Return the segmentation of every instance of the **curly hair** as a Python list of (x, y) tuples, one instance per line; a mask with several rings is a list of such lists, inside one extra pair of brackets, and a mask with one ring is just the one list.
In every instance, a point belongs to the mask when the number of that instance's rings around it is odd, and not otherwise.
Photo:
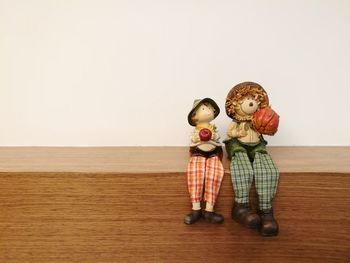
[(269, 99), (267, 94), (265, 90), (259, 84), (252, 82), (243, 82), (233, 87), (230, 91), (227, 96), (225, 105), (226, 113), (229, 117), (234, 119), (236, 118), (236, 114), (234, 105), (235, 101), (237, 103), (241, 100), (246, 97), (251, 97), (260, 102), (259, 107), (262, 108), (269, 106)]

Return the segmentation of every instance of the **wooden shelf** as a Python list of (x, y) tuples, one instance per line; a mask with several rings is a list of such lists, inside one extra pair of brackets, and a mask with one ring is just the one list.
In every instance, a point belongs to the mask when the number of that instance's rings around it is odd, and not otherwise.
[[(187, 166), (188, 156), (188, 148), (184, 147), (71, 147), (0, 147), (0, 172), (71, 172), (94, 173), (178, 173), (185, 172)], [(270, 147), (268, 148), (281, 173), (287, 173), (310, 172), (322, 173), (326, 172), (333, 173), (350, 173), (350, 147)], [(228, 170), (228, 160), (224, 157), (224, 165), (227, 172)]]
[[(246, 229), (229, 218), (234, 196), (226, 159), (225, 164), (226, 172), (216, 209), (225, 216), (224, 225), (212, 225), (203, 221), (191, 226), (183, 224), (183, 216), (191, 210), (184, 175), (188, 159), (187, 148), (119, 148), (113, 147), (101, 148), (0, 148), (0, 263), (25, 262), (45, 263), (58, 262), (204, 262), (350, 262), (350, 147), (270, 147), (269, 149), (281, 172), (278, 194), (274, 203), (275, 213), (280, 225), (280, 235), (272, 238), (263, 238), (255, 231)], [(256, 205), (256, 196), (252, 191), (252, 201)]]

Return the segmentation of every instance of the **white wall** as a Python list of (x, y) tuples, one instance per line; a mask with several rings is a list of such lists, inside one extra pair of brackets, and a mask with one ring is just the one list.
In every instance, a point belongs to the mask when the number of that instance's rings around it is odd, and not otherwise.
[(0, 0), (0, 146), (31, 146), (56, 145), (60, 146), (171, 145), (187, 145), (191, 128), (187, 123), (187, 114), (191, 107), (194, 98), (211, 97), (217, 101), (223, 113), (215, 120), (223, 136), (230, 121), (224, 112), (224, 100), (230, 88), (241, 81), (250, 80), (260, 83), (269, 93), (272, 106), (281, 116), (280, 132), (269, 140), (271, 145), (350, 145), (349, 105), (350, 87), (350, 0), (327, 0), (210, 1), (204, 0), (143, 1), (71, 0)]

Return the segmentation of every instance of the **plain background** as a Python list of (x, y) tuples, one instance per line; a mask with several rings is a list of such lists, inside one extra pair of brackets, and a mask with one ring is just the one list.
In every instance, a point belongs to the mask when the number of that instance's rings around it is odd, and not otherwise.
[(173, 0), (146, 1), (68, 0), (64, 1), (36, 0), (0, 0), (0, 146), (164, 146), (187, 145), (192, 128), (187, 124), (187, 115), (195, 98), (212, 97), (219, 105), (223, 111), (215, 121), (224, 139), (230, 120), (225, 114), (224, 105), (225, 98), (231, 87), (240, 82), (248, 80), (260, 83), (269, 93), (272, 106), (281, 116), (279, 133), (268, 139), (271, 145), (350, 145), (349, 105), (350, 87), (350, 1), (330, 0), (239, 1)]

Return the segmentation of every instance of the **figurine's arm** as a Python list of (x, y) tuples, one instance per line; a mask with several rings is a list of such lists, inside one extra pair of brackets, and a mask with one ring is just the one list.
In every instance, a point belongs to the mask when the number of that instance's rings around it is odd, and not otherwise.
[(194, 129), (192, 134), (191, 137), (191, 141), (192, 143), (196, 143), (200, 141), (199, 132), (197, 129)]
[(215, 141), (218, 141), (220, 138), (220, 136), (217, 129), (215, 125), (213, 125), (213, 129), (212, 138), (211, 139)]
[(236, 138), (243, 137), (247, 135), (247, 131), (243, 130), (245, 129), (240, 128), (238, 124), (237, 123), (233, 121), (230, 125), (227, 132), (227, 136), (230, 138)]

